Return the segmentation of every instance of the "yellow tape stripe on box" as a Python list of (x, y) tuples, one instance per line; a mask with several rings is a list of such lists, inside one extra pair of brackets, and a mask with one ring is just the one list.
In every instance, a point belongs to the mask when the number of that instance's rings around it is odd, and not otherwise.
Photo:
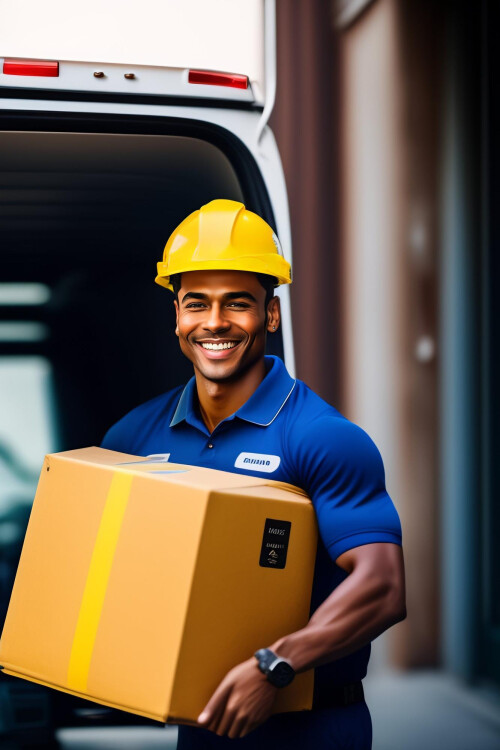
[(134, 475), (122, 472), (114, 472), (96, 538), (81, 604), (68, 667), (68, 688), (81, 692), (86, 692), (89, 669), (110, 573), (124, 515)]

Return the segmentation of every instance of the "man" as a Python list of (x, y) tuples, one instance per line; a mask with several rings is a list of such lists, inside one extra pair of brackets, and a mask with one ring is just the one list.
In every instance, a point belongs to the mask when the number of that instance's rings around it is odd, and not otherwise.
[[(280, 359), (265, 356), (266, 335), (277, 330), (280, 323), (280, 299), (273, 294), (274, 285), (291, 282), (290, 267), (281, 254), (277, 237), (262, 219), (233, 200), (215, 200), (188, 216), (169, 238), (156, 281), (173, 291), (180, 349), (194, 365), (194, 376), (187, 385), (160, 396), (130, 412), (106, 434), (102, 447), (138, 455), (169, 453), (174, 462), (265, 476), (303, 487), (315, 506), (320, 533), (309, 625), (263, 648), (228, 673), (198, 718), (199, 727), (179, 727), (179, 750), (231, 747), (260, 748), (346, 748), (368, 750), (371, 746), (371, 723), (360, 681), (365, 676), (371, 641), (391, 625), (405, 618), (404, 574), (399, 519), (385, 488), (383, 465), (379, 453), (369, 437), (299, 381), (291, 378)], [(315, 668), (314, 710), (270, 716), (278, 689), (292, 680), (295, 673)], [(261, 465), (248, 465), (238, 458), (247, 451), (268, 459)], [(318, 302), (318, 326), (331, 324)]]

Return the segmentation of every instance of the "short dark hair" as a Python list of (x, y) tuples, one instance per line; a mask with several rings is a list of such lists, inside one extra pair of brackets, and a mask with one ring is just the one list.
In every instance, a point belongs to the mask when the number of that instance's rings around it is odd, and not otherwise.
[[(274, 290), (278, 280), (274, 277), (266, 274), (256, 273), (257, 279), (266, 292), (265, 303), (265, 308), (267, 311), (267, 307), (270, 301), (275, 295)], [(181, 286), (181, 275), (179, 272), (178, 274), (172, 275), (169, 280), (171, 285), (172, 285), (175, 296), (177, 297)]]

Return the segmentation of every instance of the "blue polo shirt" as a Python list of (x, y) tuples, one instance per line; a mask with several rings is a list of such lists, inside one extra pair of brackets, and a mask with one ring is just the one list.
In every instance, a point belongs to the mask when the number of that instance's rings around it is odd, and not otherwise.
[[(374, 542), (401, 543), (401, 529), (398, 515), (386, 490), (383, 465), (379, 452), (369, 436), (322, 399), (301, 381), (292, 379), (279, 357), (266, 356), (266, 376), (253, 394), (237, 412), (225, 419), (210, 433), (201, 418), (194, 375), (187, 385), (167, 392), (134, 409), (113, 426), (104, 437), (101, 447), (140, 456), (169, 453), (172, 462), (265, 477), (299, 486), (309, 495), (315, 508), (320, 533), (311, 605), (311, 614), (347, 575), (335, 562), (339, 555), (352, 548)], [(362, 679), (366, 674), (370, 650), (368, 645), (350, 655), (315, 670), (315, 697), (319, 702), (330, 685), (342, 685)]]

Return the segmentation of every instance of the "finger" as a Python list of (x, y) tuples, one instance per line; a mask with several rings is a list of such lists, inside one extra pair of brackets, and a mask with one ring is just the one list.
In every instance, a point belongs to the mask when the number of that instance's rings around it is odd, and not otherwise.
[(215, 708), (211, 713), (207, 715), (207, 718), (201, 722), (199, 720), (198, 724), (207, 730), (212, 732), (216, 732), (221, 718), (223, 715), (224, 709), (223, 705)]
[(228, 703), (224, 712), (215, 731), (218, 735), (223, 736), (228, 733), (231, 729), (235, 721), (237, 714), (237, 709), (232, 707), (230, 708)]
[(206, 729), (212, 732), (217, 732), (218, 727), (221, 719), (224, 713), (225, 704), (223, 704), (214, 708), (214, 709), (209, 716), (209, 718), (201, 725)]
[(248, 722), (248, 717), (244, 716), (240, 718), (237, 717), (234, 721), (231, 727), (228, 732), (228, 738), (234, 739), (243, 736), (243, 731)]
[(217, 733), (219, 725), (221, 719), (223, 714), (222, 710), (216, 712), (208, 723), (204, 724), (204, 728), (212, 732)]
[(207, 728), (210, 728), (215, 719), (219, 719), (224, 709), (232, 687), (223, 683), (221, 683), (197, 719), (198, 723)]

